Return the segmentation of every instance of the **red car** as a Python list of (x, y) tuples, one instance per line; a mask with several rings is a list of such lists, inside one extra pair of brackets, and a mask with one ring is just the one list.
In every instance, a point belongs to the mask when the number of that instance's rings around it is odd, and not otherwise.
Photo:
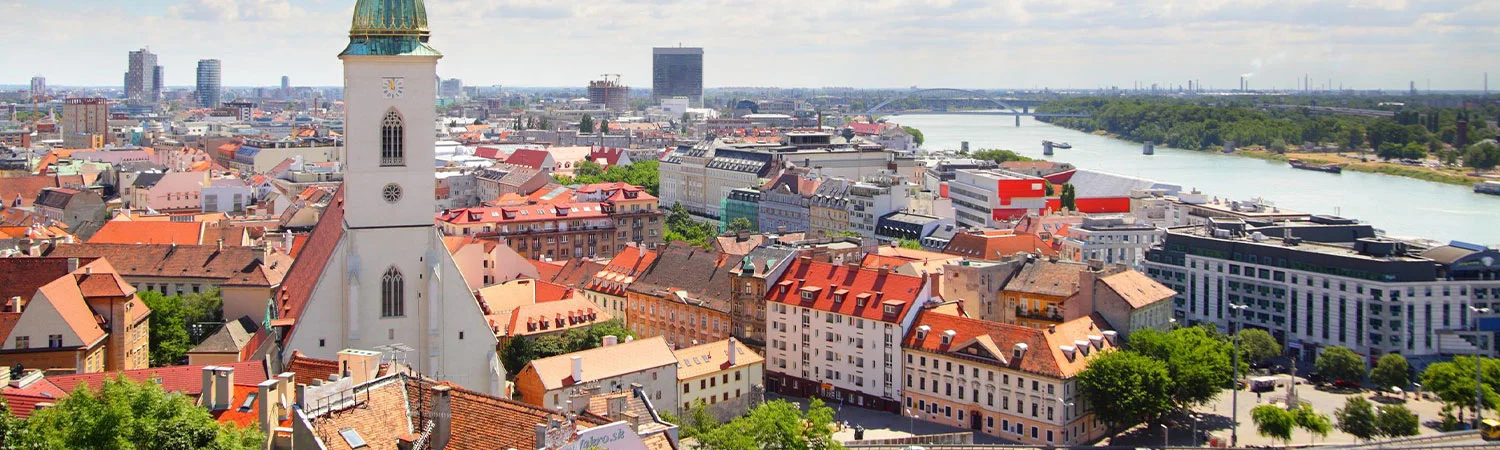
[(1344, 389), (1356, 389), (1360, 388), (1360, 383), (1355, 381), (1347, 380), (1340, 379), (1333, 382), (1333, 386), (1337, 388)]

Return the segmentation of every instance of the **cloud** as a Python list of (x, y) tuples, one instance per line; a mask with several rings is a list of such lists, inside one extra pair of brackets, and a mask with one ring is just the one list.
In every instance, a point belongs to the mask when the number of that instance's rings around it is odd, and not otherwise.
[(286, 20), (303, 12), (291, 4), (289, 0), (190, 0), (184, 3), (167, 7), (168, 16), (190, 20), (216, 22), (233, 22), (237, 21), (254, 22)]

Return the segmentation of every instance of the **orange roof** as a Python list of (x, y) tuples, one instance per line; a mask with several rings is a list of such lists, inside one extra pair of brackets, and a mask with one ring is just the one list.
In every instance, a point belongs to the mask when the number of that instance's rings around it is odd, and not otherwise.
[(113, 220), (105, 223), (87, 242), (91, 244), (162, 244), (195, 245), (201, 244), (205, 224), (200, 222), (140, 221)]
[(625, 290), (638, 277), (655, 263), (658, 255), (655, 251), (638, 247), (634, 245), (628, 245), (606, 264), (604, 269), (594, 274), (584, 285), (584, 289), (620, 296), (625, 295)]
[(1018, 253), (1039, 253), (1045, 256), (1054, 256), (1058, 253), (1047, 243), (1035, 235), (1029, 234), (1014, 234), (1008, 230), (990, 230), (982, 234), (966, 233), (955, 234), (943, 253), (975, 259), (990, 260), (1002, 259)]
[[(254, 385), (245, 385), (237, 383), (232, 388), (232, 398), (227, 409), (209, 412), (219, 423), (231, 423), (243, 428), (258, 424), (261, 404), (265, 399), (251, 399), (252, 396), (258, 396), (258, 387)], [(280, 421), (279, 427), (291, 427), (291, 418)], [(244, 408), (240, 405), (249, 405)]]
[[(1096, 314), (1078, 318), (1047, 329), (1042, 329), (962, 317), (923, 310), (913, 323), (912, 329), (903, 340), (903, 347), (941, 354), (959, 355), (968, 359), (988, 360), (991, 365), (1057, 378), (1072, 377), (1085, 368), (1089, 359), (1115, 347), (1103, 334), (1109, 330), (1106, 320)], [(1072, 346), (1076, 350), (1086, 350), (1078, 347), (1080, 341), (1094, 347), (1085, 355), (1079, 352), (1070, 360), (1065, 351), (1064, 346)], [(1025, 344), (1026, 349), (1021, 358), (1014, 358), (1015, 344)], [(951, 330), (954, 334), (947, 344), (943, 343), (944, 335)], [(921, 327), (928, 327), (924, 333)]]
[[(52, 376), (45, 378), (63, 391), (71, 392), (80, 386), (89, 386), (94, 389), (98, 389), (104, 380), (122, 376), (136, 382), (154, 382), (168, 392), (175, 392), (194, 397), (200, 395), (202, 390), (202, 368), (209, 365), (183, 365), (124, 371)], [(268, 379), (268, 373), (262, 360), (256, 359), (248, 361), (216, 365), (222, 367), (230, 367), (234, 369), (235, 385), (255, 385)]]
[(1135, 270), (1127, 270), (1122, 272), (1103, 277), (1099, 281), (1106, 285), (1129, 303), (1132, 308), (1141, 308), (1155, 303), (1173, 297), (1177, 292)]

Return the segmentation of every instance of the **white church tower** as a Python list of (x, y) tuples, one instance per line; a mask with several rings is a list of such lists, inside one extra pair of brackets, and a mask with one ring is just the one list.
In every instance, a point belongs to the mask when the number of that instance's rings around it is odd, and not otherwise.
[[(435, 225), (435, 87), (432, 83), (441, 54), (428, 45), (429, 32), (423, 0), (357, 0), (348, 46), (339, 56), (345, 65), (345, 131), (347, 170), (341, 194), (316, 227), (302, 253), (287, 275), (280, 301), (291, 320), (283, 340), (283, 358), (297, 350), (314, 358), (336, 359), (339, 350), (410, 348), (401, 358), (425, 376), (453, 382), (473, 390), (503, 395), (504, 373), (497, 356), (494, 333), (443, 243)], [(298, 277), (317, 280), (309, 289)]]

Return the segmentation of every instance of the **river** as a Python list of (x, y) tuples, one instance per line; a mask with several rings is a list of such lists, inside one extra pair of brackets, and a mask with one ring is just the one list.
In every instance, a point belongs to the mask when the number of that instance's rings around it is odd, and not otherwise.
[(1262, 197), (1283, 208), (1317, 214), (1333, 214), (1365, 221), (1393, 236), (1428, 238), (1446, 242), (1452, 240), (1500, 245), (1500, 196), (1477, 195), (1468, 187), (1391, 176), (1348, 171), (1336, 174), (1292, 169), (1285, 163), (1205, 152), (1156, 147), (1154, 156), (1142, 156), (1140, 144), (1063, 128), (1023, 117), (1019, 128), (1010, 116), (952, 115), (891, 116), (892, 121), (920, 129), (926, 140), (924, 148), (936, 150), (957, 150), (967, 140), (971, 150), (990, 148), (1011, 150), (1032, 158), (1042, 158), (1042, 140), (1072, 143), (1073, 149), (1057, 150), (1052, 160), (1071, 163), (1080, 168), (1109, 172), (1176, 184), (1212, 195), (1238, 200)]

